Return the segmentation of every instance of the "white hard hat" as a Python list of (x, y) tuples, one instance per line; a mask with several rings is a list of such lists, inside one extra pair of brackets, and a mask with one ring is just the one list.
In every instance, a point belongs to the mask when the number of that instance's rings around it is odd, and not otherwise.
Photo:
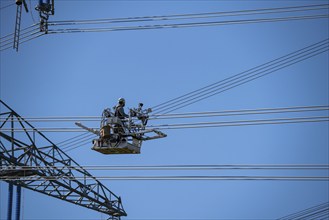
[(125, 103), (125, 99), (123, 98), (119, 98), (118, 101), (120, 103)]

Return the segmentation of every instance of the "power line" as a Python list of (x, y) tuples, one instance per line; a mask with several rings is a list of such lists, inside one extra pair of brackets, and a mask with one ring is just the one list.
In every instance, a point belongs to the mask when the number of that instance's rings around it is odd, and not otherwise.
[(188, 93), (160, 104), (151, 108), (154, 110), (154, 114), (166, 114), (179, 109), (195, 103), (213, 96), (246, 83), (262, 77), (292, 65), (313, 57), (322, 53), (328, 51), (328, 39), (326, 39), (316, 43), (293, 52), (268, 62), (227, 78)]
[(65, 152), (68, 152), (75, 149), (83, 146), (89, 143), (90, 144), (92, 143), (90, 139), (93, 135), (94, 137), (94, 134), (90, 134), (92, 135), (83, 139), (79, 140), (79, 142), (68, 146), (63, 148), (64, 153)]
[(306, 209), (289, 215), (280, 218), (277, 220), (291, 220), (310, 219), (327, 219), (329, 216), (329, 202), (326, 202)]
[(267, 68), (286, 60), (293, 58), (297, 55), (299, 55), (314, 49), (313, 47), (317, 47), (316, 48), (324, 46), (329, 43), (328, 42), (328, 38), (324, 40), (319, 42), (301, 49), (294, 52), (281, 57), (266, 63), (255, 67), (253, 68), (230, 77), (223, 80), (217, 81), (217, 82), (191, 92), (158, 105), (153, 107), (152, 109), (162, 109), (175, 103), (176, 102), (181, 102), (182, 100), (189, 99), (194, 99), (194, 96), (209, 91), (209, 89), (215, 89), (219, 87), (217, 86), (225, 85), (225, 84), (241, 78), (257, 71), (259, 71)]
[(252, 181), (329, 181), (329, 176), (97, 176), (93, 177), (85, 176), (76, 176), (72, 177), (68, 176), (31, 176), (27, 177), (3, 176), (0, 179), (6, 181), (38, 181), (61, 180), (87, 180), (96, 178), (98, 180), (103, 180), (101, 181), (109, 180), (113, 181), (114, 180), (164, 180), (168, 181), (169, 180), (184, 180), (188, 181), (195, 180), (210, 180), (215, 181), (213, 180), (221, 181), (219, 180)]
[(15, 3), (11, 3), (11, 4), (4, 6), (0, 7), (0, 10), (2, 10), (11, 6), (15, 5)]
[[(30, 121), (28, 122), (48, 122), (46, 123), (53, 122), (72, 122), (81, 121), (94, 122), (98, 122), (100, 121), (102, 117), (100, 116), (91, 116), (89, 119), (88, 116), (84, 116), (66, 117), (51, 117), (53, 116), (47, 117), (47, 116), (45, 117), (34, 117), (30, 119), (27, 118), (25, 119)], [(0, 118), (0, 122), (4, 122), (5, 120), (6, 119)], [(18, 122), (20, 120), (14, 119), (14, 122)]]
[(141, 170), (329, 170), (329, 164), (223, 164), (219, 165), (214, 164), (210, 165), (200, 164), (199, 165), (193, 164), (188, 165), (92, 165), (70, 166), (13, 166), (9, 167), (4, 171), (24, 171), (37, 170), (52, 169), (54, 168), (62, 170), (74, 169), (77, 170), (81, 169), (94, 170), (134, 170), (132, 171)]
[(282, 121), (288, 121), (292, 120), (293, 121), (306, 120), (311, 119), (309, 120), (316, 119), (328, 119), (329, 117), (329, 116), (318, 116), (314, 117), (310, 117), (292, 118), (277, 118), (271, 119), (253, 120), (249, 120), (231, 121), (227, 121), (213, 122), (215, 121), (207, 122), (201, 122), (187, 123), (173, 124), (151, 125), (147, 127), (159, 127), (176, 126), (180, 127), (182, 126), (199, 125), (218, 124), (235, 123), (240, 124), (244, 123), (263, 122)]
[[(63, 149), (68, 148), (73, 145), (74, 145), (78, 142), (84, 141), (84, 140), (88, 139), (88, 140), (93, 136), (94, 136), (96, 135), (88, 132), (87, 135), (88, 133), (88, 135), (82, 138), (76, 139), (75, 140), (73, 139), (70, 141), (63, 144), (57, 145), (58, 146), (62, 147), (62, 149), (65, 150)], [(67, 147), (63, 148), (65, 146)]]
[(325, 122), (329, 121), (329, 117), (325, 116), (321, 117), (315, 117), (293, 118), (280, 118), (276, 119), (256, 120), (235, 121), (231, 121), (225, 122), (226, 121), (216, 122), (208, 122), (179, 124), (161, 125), (148, 126), (148, 128), (152, 128), (161, 130), (178, 129), (204, 128), (225, 127), (247, 126), (256, 125), (270, 125), (289, 124), (304, 123)]
[[(57, 143), (55, 144), (58, 145), (65, 144), (67, 142), (75, 139), (80, 138), (82, 137), (91, 134), (88, 132), (84, 132), (84, 133), (71, 138), (65, 140)], [(27, 120), (26, 118), (25, 120)]]
[[(37, 35), (43, 34), (45, 33), (40, 33), (39, 28), (36, 26), (39, 24), (34, 24), (30, 26), (25, 28), (20, 31), (20, 36), (21, 42), (25, 42), (31, 39), (35, 39), (33, 38)], [(7, 50), (5, 49), (11, 48), (14, 42), (14, 33), (11, 34), (7, 35), (6, 35), (0, 38), (0, 51)]]
[[(40, 24), (38, 23), (36, 24), (34, 24), (30, 26), (26, 27), (22, 29), (21, 28), (21, 32), (22, 34), (28, 31), (32, 31), (29, 29), (33, 28), (36, 29), (34, 28)], [(13, 37), (14, 33), (12, 33), (1, 37), (0, 40), (2, 40)]]
[[(196, 112), (180, 113), (161, 115), (154, 115), (149, 119), (171, 119), (184, 118), (215, 117), (250, 115), (269, 114), (290, 113), (312, 112), (329, 111), (329, 106), (318, 105), (316, 106), (295, 106), (291, 107), (269, 108), (248, 109), (236, 110), (215, 111), (207, 112)], [(67, 152), (83, 146), (87, 144), (90, 144), (91, 140), (90, 139), (95, 135), (88, 132), (83, 133), (55, 144), (60, 147), (63, 151)], [(99, 121), (102, 117), (94, 116), (61, 116), (63, 117), (55, 116), (49, 116), (47, 117), (34, 117), (24, 118), (27, 120), (28, 118), (30, 122), (62, 122), (82, 120), (89, 121)], [(189, 124), (185, 124), (184, 129), (187, 125), (191, 126), (193, 125), (196, 127), (203, 127), (205, 124), (195, 123), (191, 123)], [(0, 122), (6, 122), (9, 118), (0, 118)], [(149, 128), (153, 126), (160, 127), (165, 125), (150, 125)], [(10, 119), (10, 121), (19, 122), (19, 120), (15, 119)], [(79, 132), (74, 128), (65, 128), (72, 130)], [(229, 126), (229, 124), (222, 124), (219, 126)], [(177, 125), (170, 125), (166, 124), (167, 127), (172, 126), (179, 126)], [(54, 129), (58, 130), (61, 128), (47, 128), (50, 129)], [(256, 121), (252, 121), (251, 120), (252, 124), (256, 124)], [(1, 131), (7, 131), (2, 128), (0, 128)], [(224, 123), (235, 123), (230, 121)], [(218, 125), (217, 122), (211, 122)], [(41, 130), (41, 128), (36, 128), (37, 130)], [(12, 130), (8, 128), (7, 130)]]
[(282, 13), (293, 12), (310, 11), (328, 9), (329, 5), (327, 4), (321, 4), (319, 5), (308, 5), (288, 7), (274, 8), (266, 8), (246, 10), (232, 11), (210, 12), (203, 13), (185, 14), (176, 14), (172, 15), (152, 16), (133, 17), (119, 18), (97, 19), (82, 20), (50, 21), (49, 25), (67, 25), (88, 24), (93, 24), (116, 23), (139, 22), (145, 22), (165, 20), (166, 21), (172, 20), (193, 19), (199, 19), (219, 17), (232, 16), (256, 15), (263, 14)]
[(197, 112), (185, 113), (167, 114), (151, 115), (154, 117), (149, 118), (150, 120), (155, 119), (159, 120), (160, 119), (167, 119), (188, 118), (208, 117), (227, 116), (236, 116), (247, 115), (268, 114), (289, 113), (305, 112), (318, 111), (325, 111), (329, 110), (329, 106), (305, 106), (301, 107), (297, 107), (275, 108), (261, 109), (257, 109), (235, 110), (231, 110), (212, 112)]
[[(155, 114), (151, 115), (150, 120), (157, 119), (157, 120), (164, 119), (191, 118), (200, 117), (206, 117), (229, 116), (249, 115), (266, 114), (271, 114), (294, 113), (308, 112), (323, 111), (329, 111), (329, 105), (317, 105), (311, 106), (307, 105), (305, 106), (295, 106), (287, 107), (267, 108), (248, 109), (234, 110), (230, 110), (198, 112), (175, 113), (167, 114)], [(47, 116), (43, 117), (25, 117), (24, 119), (30, 122), (48, 122), (46, 123), (53, 122), (74, 122), (78, 121), (99, 122), (102, 117), (100, 116)], [(0, 122), (5, 122), (9, 120), (3, 117), (0, 117)], [(19, 122), (19, 119), (9, 119), (14, 122)], [(90, 133), (86, 133), (76, 136), (79, 137)], [(70, 141), (71, 139), (66, 140)], [(60, 142), (58, 145), (62, 143)]]
[[(24, 36), (20, 38), (20, 44), (22, 44), (45, 35), (45, 33), (37, 31), (32, 32), (28, 33), (29, 35)], [(12, 39), (12, 41), (7, 43), (0, 47), (0, 51), (2, 51), (6, 50), (10, 48), (12, 48), (12, 46), (10, 45), (12, 45), (14, 41)]]
[[(185, 101), (180, 100), (180, 101), (175, 100), (175, 103), (171, 103), (172, 106), (166, 108), (162, 107), (162, 109), (157, 111), (157, 113), (165, 112), (164, 114), (177, 110), (200, 101), (218, 94), (246, 83), (262, 77), (269, 74), (289, 66), (307, 59), (322, 53), (328, 51), (328, 47), (323, 47), (325, 48), (320, 48), (320, 52), (319, 50), (314, 51), (317, 53), (307, 53), (307, 54), (297, 58), (297, 62), (296, 59), (293, 59), (294, 62), (289, 61), (284, 63), (286, 65), (278, 65), (269, 69), (270, 71), (267, 70), (257, 73), (258, 70), (244, 75), (232, 80), (230, 77), (222, 81), (224, 83), (215, 86), (207, 90), (199, 92), (193, 95), (187, 97)], [(231, 83), (227, 85), (227, 83)], [(257, 74), (252, 74), (255, 73)]]
[[(318, 116), (314, 117), (310, 117), (288, 118), (278, 118), (258, 120), (251, 120), (229, 121), (205, 122), (190, 123), (180, 124), (169, 124), (151, 125), (147, 126), (147, 128), (164, 130), (169, 129), (176, 129), (199, 128), (221, 127), (234, 126), (239, 126), (256, 125), (279, 124), (303, 123), (310, 122), (324, 122), (329, 120), (329, 116)], [(13, 131), (18, 132), (31, 132), (35, 131), (46, 132), (81, 132), (84, 130), (80, 128), (58, 127), (45, 127), (43, 128), (36, 128), (32, 129), (28, 128), (24, 129), (25, 128), (2, 128), (1, 131), (4, 132), (9, 132)], [(98, 128), (93, 128), (96, 129)]]
[(88, 144), (89, 143), (90, 144), (91, 143), (89, 139), (88, 141), (85, 141), (80, 144), (76, 145), (77, 146), (73, 146), (70, 148), (65, 150), (65, 152), (68, 152), (76, 149), (84, 146)]
[[(32, 25), (24, 28), (20, 31), (20, 44), (30, 41), (39, 37), (45, 34), (44, 32), (40, 32), (40, 27), (39, 29), (40, 23), (36, 23)], [(3, 51), (8, 49), (11, 48), (14, 42), (14, 37), (15, 33), (13, 33), (3, 36), (0, 37), (0, 51)]]
[[(164, 21), (188, 19), (211, 19), (219, 17), (234, 16), (265, 15), (279, 13), (294, 13), (312, 11), (323, 10), (327, 11), (329, 4), (321, 4), (317, 5), (309, 5), (295, 6), (276, 8), (267, 8), (233, 11), (211, 12), (206, 13), (184, 14), (157, 16), (130, 17), (126, 18), (93, 19), (91, 20), (72, 20), (48, 22), (48, 25), (54, 27), (65, 25), (65, 26), (84, 25), (91, 25), (119, 23), (136, 22)], [(48, 30), (47, 33), (75, 33), (90, 32), (126, 31), (127, 30), (148, 30), (153, 29), (176, 28), (212, 26), (235, 24), (246, 24), (268, 22), (276, 22), (311, 19), (319, 19), (328, 18), (329, 14), (324, 14), (300, 15), (280, 17), (249, 19), (213, 21), (195, 22), (164, 24), (143, 25), (133, 26), (100, 27), (92, 28), (65, 28)], [(0, 52), (10, 48), (13, 43), (14, 39), (13, 40), (14, 33), (13, 33), (0, 38)], [(33, 31), (24, 33), (28, 36), (24, 36), (21, 40), (21, 44), (32, 40), (38, 38), (46, 33), (40, 31), (34, 32)], [(5, 38), (10, 37), (9, 40)], [(40, 23), (34, 25), (40, 25)], [(4, 43), (8, 41), (11, 42)]]
[(319, 14), (321, 15), (303, 16), (279, 17), (274, 18), (252, 19), (237, 20), (217, 21), (202, 22), (186, 23), (164, 24), (149, 25), (131, 26), (110, 27), (104, 28), (105, 27), (99, 28), (75, 28), (49, 29), (48, 32), (49, 34), (70, 33), (75, 33), (98, 32), (104, 32), (121, 31), (144, 30), (160, 29), (171, 28), (188, 28), (195, 27), (218, 26), (224, 25), (243, 24), (249, 24), (269, 22), (278, 22), (298, 20), (319, 19), (328, 18), (329, 14)]

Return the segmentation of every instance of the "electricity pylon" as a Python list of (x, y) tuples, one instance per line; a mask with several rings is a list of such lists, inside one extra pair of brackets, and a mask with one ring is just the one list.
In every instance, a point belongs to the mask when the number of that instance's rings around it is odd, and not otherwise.
[(125, 216), (127, 215), (123, 208), (120, 197), (117, 196), (52, 142), (42, 133), (39, 131), (1, 100), (0, 101), (0, 180), (57, 198), (62, 200), (107, 214), (113, 219), (120, 219), (120, 216)]

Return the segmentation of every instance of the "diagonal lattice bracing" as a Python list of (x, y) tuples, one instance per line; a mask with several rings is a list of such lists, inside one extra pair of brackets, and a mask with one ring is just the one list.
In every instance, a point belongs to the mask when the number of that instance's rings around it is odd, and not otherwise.
[[(117, 196), (59, 148), (45, 136), (19, 115), (2, 101), (0, 99), (0, 116), (3, 122), (0, 125), (0, 179), (6, 179), (6, 181), (65, 201), (104, 213), (116, 218), (127, 215), (123, 208), (120, 197)], [(14, 128), (21, 128), (24, 132), (16, 132)], [(86, 178), (77, 180), (75, 176)], [(46, 169), (37, 169), (34, 167), (43, 167)], [(55, 176), (59, 178), (49, 178)], [(12, 177), (12, 181), (8, 180)]]

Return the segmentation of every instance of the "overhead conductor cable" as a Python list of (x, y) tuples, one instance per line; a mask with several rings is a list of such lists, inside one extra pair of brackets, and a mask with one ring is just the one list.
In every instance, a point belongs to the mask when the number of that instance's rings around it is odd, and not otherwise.
[(311, 45), (266, 63), (255, 67), (248, 70), (222, 80), (204, 87), (200, 89), (195, 90), (186, 94), (170, 100), (161, 104), (152, 107), (154, 114), (166, 114), (203, 100), (231, 89), (262, 77), (292, 65), (320, 54), (328, 51), (329, 43), (328, 37), (327, 39), (323, 40)]

